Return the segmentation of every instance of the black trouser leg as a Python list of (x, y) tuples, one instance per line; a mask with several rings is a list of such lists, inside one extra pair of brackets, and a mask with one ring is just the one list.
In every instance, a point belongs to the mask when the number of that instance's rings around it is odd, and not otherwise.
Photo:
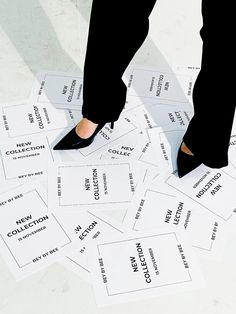
[(82, 115), (95, 123), (116, 121), (125, 105), (126, 93), (126, 87), (122, 80), (122, 75), (136, 52), (142, 44), (148, 33), (149, 26), (149, 22), (148, 18), (154, 6), (156, 0), (147, 0), (143, 1), (133, 0), (93, 0), (90, 22), (84, 70), (84, 81), (83, 100)]
[(235, 70), (235, 64), (232, 47), (230, 47), (230, 42), (228, 34), (230, 33), (232, 28), (231, 21), (231, 14), (225, 10), (231, 11), (227, 3), (217, 7), (217, 3), (213, 8), (211, 4), (208, 0), (203, 0), (202, 4), (203, 26), (200, 32), (203, 42), (202, 61), (201, 70), (195, 83), (193, 92), (194, 116), (190, 122), (189, 126), (183, 140), (192, 152), (202, 160), (205, 165), (215, 168), (219, 168), (228, 165), (228, 150), (235, 109), (235, 102), (233, 98), (233, 82), (231, 78), (230, 72)]
[[(139, 1), (135, 0), (120, 0), (116, 1), (106, 0), (93, 0), (84, 70), (84, 99), (82, 111), (83, 116), (96, 123), (112, 121), (117, 121), (125, 103), (126, 93), (126, 87), (121, 78), (127, 66), (147, 36), (149, 23), (148, 19), (156, 0)], [(183, 140), (193, 153), (201, 158), (204, 163), (211, 167), (221, 167), (228, 164), (228, 148), (235, 108), (233, 101), (233, 81), (229, 78), (230, 68), (235, 69), (233, 50), (229, 43), (228, 34), (233, 27), (229, 24), (233, 21), (232, 15), (233, 9), (229, 2), (221, 6), (217, 4), (213, 8), (208, 1), (202, 0), (203, 26), (200, 33), (203, 41), (202, 63), (201, 70), (196, 81), (193, 92), (194, 114)]]

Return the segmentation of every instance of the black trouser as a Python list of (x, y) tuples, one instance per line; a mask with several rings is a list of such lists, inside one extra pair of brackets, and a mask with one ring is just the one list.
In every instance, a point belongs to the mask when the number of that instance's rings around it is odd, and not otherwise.
[[(149, 25), (148, 18), (157, 0), (147, 0), (143, 1), (135, 0), (93, 0), (84, 70), (84, 85), (82, 115), (95, 123), (116, 121), (125, 105), (126, 93), (126, 87), (122, 80), (122, 76), (132, 58), (142, 44), (148, 33)], [(202, 160), (208, 166), (217, 168), (228, 165), (228, 149), (235, 108), (232, 95), (233, 84), (229, 80), (227, 90), (225, 80), (230, 78), (226, 76), (230, 72), (228, 67), (232, 67), (233, 53), (225, 50), (227, 46), (227, 37), (219, 36), (223, 31), (228, 32), (229, 22), (220, 23), (225, 7), (213, 8), (209, 0), (202, 0), (203, 27), (200, 32), (203, 42), (202, 62), (201, 69), (194, 86), (193, 94), (194, 114), (183, 140), (192, 152)]]

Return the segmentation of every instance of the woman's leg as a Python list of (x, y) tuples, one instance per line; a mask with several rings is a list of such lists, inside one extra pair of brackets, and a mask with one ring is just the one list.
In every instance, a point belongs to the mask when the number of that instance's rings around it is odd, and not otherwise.
[(201, 70), (196, 81), (193, 92), (194, 116), (190, 122), (189, 126), (183, 140), (192, 153), (200, 159), (205, 165), (215, 168), (219, 168), (228, 165), (228, 150), (235, 109), (235, 101), (233, 98), (233, 91), (234, 87), (231, 79), (230, 72), (235, 70), (235, 63), (233, 54), (233, 50), (230, 46), (229, 34), (232, 29), (232, 20), (227, 3), (217, 7), (217, 4), (212, 7), (211, 3), (207, 0), (202, 0), (202, 6), (203, 26), (200, 32), (203, 43), (202, 59)]
[(108, 122), (117, 120), (125, 104), (126, 94), (126, 87), (122, 80), (122, 75), (136, 52), (142, 44), (148, 33), (149, 23), (148, 18), (154, 6), (156, 0), (147, 0), (143, 1), (131, 0), (93, 0), (90, 22), (84, 70), (84, 79), (83, 102), (82, 113), (83, 117), (95, 123)]

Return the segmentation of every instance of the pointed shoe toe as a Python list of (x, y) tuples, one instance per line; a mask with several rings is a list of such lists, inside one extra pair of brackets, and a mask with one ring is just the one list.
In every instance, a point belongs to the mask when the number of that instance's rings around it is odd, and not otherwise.
[[(94, 132), (90, 137), (86, 138), (81, 138), (76, 132), (76, 127), (75, 127), (66, 134), (53, 148), (53, 150), (62, 150), (77, 149), (86, 147), (90, 145), (93, 141), (95, 137), (98, 133), (104, 126), (106, 123), (107, 122), (98, 124)], [(111, 123), (111, 127), (113, 130), (114, 126), (114, 122)]]
[(202, 162), (196, 156), (187, 154), (181, 150), (181, 146), (180, 146), (177, 157), (177, 162), (178, 174), (179, 178), (181, 178), (199, 166)]
[(67, 133), (53, 148), (53, 150), (63, 150), (76, 149), (80, 148), (85, 147), (92, 143), (94, 136), (92, 136), (86, 139), (81, 138), (77, 135), (76, 131), (76, 127), (75, 127)]

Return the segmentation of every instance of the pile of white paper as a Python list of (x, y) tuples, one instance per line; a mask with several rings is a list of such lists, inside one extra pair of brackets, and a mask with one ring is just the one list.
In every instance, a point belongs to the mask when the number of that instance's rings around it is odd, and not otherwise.
[(99, 306), (157, 296), (205, 287), (205, 283), (197, 262), (199, 255), (213, 258), (220, 258), (226, 236), (226, 231), (235, 229), (236, 200), (233, 193), (236, 189), (236, 128), (233, 128), (229, 152), (230, 161), (229, 166), (221, 169), (212, 169), (202, 165), (180, 180), (176, 173), (176, 158), (178, 149), (193, 113), (191, 100), (193, 87), (199, 68), (180, 68), (170, 71), (130, 65), (123, 78), (128, 87), (126, 106), (112, 130), (107, 123), (88, 147), (79, 150), (53, 151), (53, 146), (80, 121), (82, 104), (82, 76), (77, 74), (48, 72), (40, 73), (34, 83), (29, 100), (1, 105), (0, 133), (0, 252), (17, 281), (55, 262), (59, 262), (93, 284), (96, 300)]

